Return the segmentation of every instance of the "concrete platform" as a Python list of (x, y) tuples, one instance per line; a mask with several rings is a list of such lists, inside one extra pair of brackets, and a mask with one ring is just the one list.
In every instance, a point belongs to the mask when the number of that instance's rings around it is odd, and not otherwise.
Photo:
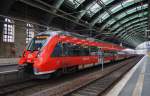
[(143, 57), (138, 63), (117, 83), (106, 95), (107, 96), (150, 96), (150, 56), (147, 55)]
[(7, 65), (18, 64), (19, 58), (0, 58), (0, 66), (2, 66), (5, 65), (3, 66)]
[(20, 58), (0, 58), (0, 74), (4, 73), (9, 72), (17, 71), (17, 66), (19, 59)]

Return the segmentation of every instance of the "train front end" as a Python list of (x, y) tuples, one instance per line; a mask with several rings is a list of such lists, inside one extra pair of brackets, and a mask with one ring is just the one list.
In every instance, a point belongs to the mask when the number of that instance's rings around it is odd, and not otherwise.
[(46, 53), (47, 53), (48, 50), (47, 46), (49, 41), (51, 40), (49, 39), (53, 39), (52, 38), (51, 34), (42, 33), (37, 35), (28, 43), (28, 44), (24, 50), (22, 57), (20, 59), (18, 69), (21, 70), (22, 70), (27, 73), (35, 75), (40, 75), (45, 74), (45, 73), (47, 70), (44, 65), (47, 60), (47, 56), (48, 57)]

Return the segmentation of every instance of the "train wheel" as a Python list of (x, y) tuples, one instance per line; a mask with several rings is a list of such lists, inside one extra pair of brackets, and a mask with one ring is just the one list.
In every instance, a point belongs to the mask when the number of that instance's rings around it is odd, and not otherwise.
[(74, 68), (74, 72), (77, 72), (79, 70), (78, 66), (75, 66)]
[(60, 69), (58, 70), (51, 75), (54, 77), (58, 77), (62, 75), (63, 73), (62, 69)]
[(67, 68), (67, 72), (65, 73), (73, 73), (77, 71), (78, 71), (78, 66), (72, 66), (74, 67), (69, 67)]

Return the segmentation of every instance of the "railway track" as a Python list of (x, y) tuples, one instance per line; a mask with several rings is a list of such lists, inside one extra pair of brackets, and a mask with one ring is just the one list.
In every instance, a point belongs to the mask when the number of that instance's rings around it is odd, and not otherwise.
[[(0, 87), (0, 95), (5, 96), (3, 95), (20, 96), (25, 96), (33, 94), (31, 95), (34, 96), (63, 96), (61, 95), (72, 96), (70, 95), (74, 96), (74, 94), (79, 93), (79, 90), (83, 89), (92, 84), (100, 79), (105, 78), (107, 75), (116, 71), (120, 68), (123, 68), (127, 66), (125, 65), (133, 65), (131, 66), (130, 67), (134, 66), (138, 61), (140, 59), (139, 57), (137, 58), (131, 59), (120, 62), (117, 64), (104, 68), (104, 71), (99, 70), (99, 68), (92, 70), (88, 70), (88, 69), (85, 71), (82, 70), (76, 73), (66, 74), (57, 78), (52, 78), (48, 80), (37, 80), (31, 79), (24, 81), (16, 83), (10, 84), (3, 86)], [(115, 75), (117, 74), (115, 72), (113, 76), (112, 74), (112, 78), (108, 77), (105, 79), (101, 81), (106, 82), (108, 82), (113, 78), (119, 75)], [(100, 88), (102, 88), (102, 84), (101, 86), (102, 83), (99, 83), (100, 86), (101, 84)], [(135, 63), (133, 64), (127, 64), (128, 62), (133, 63)], [(106, 86), (104, 82), (103, 84), (104, 85)], [(112, 82), (108, 83), (111, 84)], [(94, 90), (95, 92), (97, 91), (95, 90)], [(92, 85), (95, 86), (97, 85)], [(120, 75), (122, 75), (121, 73)], [(97, 82), (96, 84), (98, 84)], [(85, 96), (87, 96), (86, 94)], [(129, 71), (129, 68), (128, 69)]]
[(109, 74), (105, 76), (102, 78), (96, 79), (98, 80), (93, 81), (90, 83), (86, 85), (81, 87), (78, 89), (73, 91), (66, 94), (65, 96), (101, 96), (107, 89), (111, 87), (111, 85), (112, 85), (117, 81), (118, 81), (120, 77), (121, 77), (131, 68), (132, 68), (137, 61), (131, 61), (133, 62), (129, 62), (131, 63), (126, 65), (119, 67), (121, 68), (118, 68)]
[[(114, 81), (118, 79), (118, 75), (120, 78), (122, 75), (139, 61), (139, 58), (135, 58), (135, 59), (124, 62), (123, 62), (120, 64), (115, 65), (105, 69), (102, 73), (102, 71), (98, 71), (87, 75), (76, 79), (70, 82), (64, 83), (61, 85), (53, 87), (55, 88), (50, 88), (46, 90), (33, 94), (31, 95), (34, 96), (65, 96), (63, 95), (68, 96), (95, 96), (99, 95), (101, 92), (105, 91), (105, 89), (107, 89), (109, 85), (111, 85)], [(95, 89), (93, 89), (86, 90), (86, 91), (84, 94), (83, 90), (84, 92), (85, 90), (88, 86), (93, 86), (93, 88), (94, 88), (95, 85)], [(96, 85), (99, 84), (95, 81), (99, 81), (100, 86)], [(124, 70), (123, 73), (117, 73), (121, 71)], [(99, 92), (98, 94), (99, 90), (100, 89), (101, 89), (100, 93)], [(96, 92), (98, 93), (97, 95), (94, 93)], [(91, 90), (91, 92), (87, 92), (90, 90)], [(95, 95), (91, 95), (91, 94), (95, 94)], [(119, 70), (119, 71), (116, 70), (120, 69)], [(83, 94), (81, 94), (82, 92), (83, 92)]]

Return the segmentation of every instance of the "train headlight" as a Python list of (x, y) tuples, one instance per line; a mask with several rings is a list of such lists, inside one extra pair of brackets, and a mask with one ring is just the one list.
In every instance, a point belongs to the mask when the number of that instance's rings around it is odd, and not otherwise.
[(41, 51), (38, 51), (37, 56), (37, 57), (41, 57), (40, 56)]
[(22, 57), (25, 57), (25, 50), (22, 55)]
[(40, 57), (40, 54), (37, 54), (37, 57)]

